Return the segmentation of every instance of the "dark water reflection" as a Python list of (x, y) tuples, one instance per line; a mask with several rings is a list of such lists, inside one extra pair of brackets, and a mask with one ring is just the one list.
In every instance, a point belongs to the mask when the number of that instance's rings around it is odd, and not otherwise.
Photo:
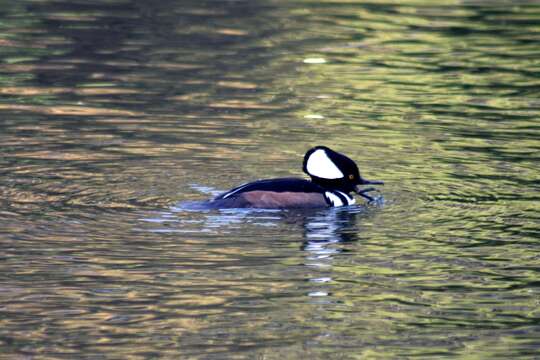
[[(0, 357), (72, 358), (91, 357), (124, 358), (357, 358), (427, 357), (534, 358), (540, 350), (539, 275), (539, 170), (540, 130), (539, 73), (540, 7), (534, 2), (464, 2), (280, 1), (26, 1), (2, 2), (0, 9), (0, 297)], [(179, 204), (209, 197), (215, 192), (261, 177), (299, 176), (303, 151), (315, 144), (327, 144), (357, 160), (366, 176), (385, 180), (383, 205), (324, 211), (190, 211)]]

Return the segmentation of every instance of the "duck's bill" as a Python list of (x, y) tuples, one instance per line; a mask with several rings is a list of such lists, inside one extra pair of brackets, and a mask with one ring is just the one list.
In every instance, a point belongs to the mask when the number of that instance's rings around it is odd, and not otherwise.
[[(371, 196), (366, 193), (368, 193), (374, 191), (378, 191), (376, 188), (372, 187), (365, 188), (361, 189), (358, 185), (355, 188), (356, 193), (361, 196), (368, 200), (369, 202), (373, 202), (375, 199)], [(384, 185), (384, 181), (368, 180), (362, 179), (362, 180), (359, 185)]]
[(382, 181), (372, 180), (368, 180), (362, 179), (360, 183), (360, 185), (384, 185), (384, 182)]

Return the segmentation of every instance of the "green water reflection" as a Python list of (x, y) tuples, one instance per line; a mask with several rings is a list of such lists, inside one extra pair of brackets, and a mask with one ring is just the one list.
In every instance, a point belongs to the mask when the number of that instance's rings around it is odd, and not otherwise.
[[(536, 2), (416, 1), (133, 1), (0, 1), (0, 275), (0, 357), (71, 358), (97, 357), (116, 358), (406, 358), (411, 357), (534, 358), (539, 352), (539, 174), (540, 127), (539, 74), (540, 7)], [(191, 212), (179, 205), (257, 178), (301, 175), (302, 153), (314, 144), (327, 144), (357, 160), (365, 177), (385, 180), (384, 205), (308, 213), (264, 211)]]

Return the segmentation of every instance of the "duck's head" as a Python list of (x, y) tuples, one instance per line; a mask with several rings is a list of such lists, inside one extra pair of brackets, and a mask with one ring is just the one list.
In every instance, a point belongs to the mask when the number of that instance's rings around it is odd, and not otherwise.
[(382, 185), (383, 181), (372, 181), (363, 179), (355, 162), (346, 156), (330, 149), (324, 146), (317, 146), (307, 151), (305, 155), (303, 163), (303, 171), (310, 176), (313, 182), (325, 188), (342, 191), (347, 193), (354, 192), (366, 197), (364, 194), (369, 189), (360, 190), (359, 185)]

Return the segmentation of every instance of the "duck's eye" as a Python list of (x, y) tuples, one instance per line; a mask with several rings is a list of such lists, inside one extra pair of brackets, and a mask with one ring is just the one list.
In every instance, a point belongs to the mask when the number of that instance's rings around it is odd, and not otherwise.
[(354, 175), (352, 174), (351, 174), (348, 176), (350, 180), (353, 180), (354, 179)]

